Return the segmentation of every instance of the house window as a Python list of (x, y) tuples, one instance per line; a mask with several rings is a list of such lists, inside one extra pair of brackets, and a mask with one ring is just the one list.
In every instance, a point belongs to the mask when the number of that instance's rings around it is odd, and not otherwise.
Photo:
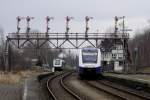
[(119, 61), (119, 66), (123, 66), (123, 61)]
[(112, 57), (115, 58), (116, 58), (116, 54), (112, 54)]
[(123, 58), (123, 54), (121, 52), (118, 56), (119, 59), (122, 59)]

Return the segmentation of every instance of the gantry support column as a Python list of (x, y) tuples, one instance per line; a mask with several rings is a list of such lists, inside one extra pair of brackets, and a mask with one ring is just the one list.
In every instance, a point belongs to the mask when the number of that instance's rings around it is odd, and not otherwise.
[(8, 38), (7, 37), (5, 48), (5, 72), (7, 72), (11, 70), (11, 51), (10, 42)]

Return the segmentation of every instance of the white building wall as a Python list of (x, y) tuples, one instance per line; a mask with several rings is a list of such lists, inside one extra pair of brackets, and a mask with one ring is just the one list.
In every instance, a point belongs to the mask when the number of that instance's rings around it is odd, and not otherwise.
[(112, 53), (110, 52), (105, 53), (107, 52), (103, 53), (102, 54), (102, 61), (111, 61), (112, 57)]
[(112, 55), (113, 55), (117, 56), (113, 58), (114, 62), (114, 71), (118, 72), (122, 72), (123, 70), (123, 63), (122, 63), (124, 59), (123, 50), (122, 45), (116, 45), (116, 49), (112, 50)]
[(121, 72), (122, 72), (123, 68), (124, 67), (119, 65), (119, 61), (115, 61), (114, 64), (114, 71)]
[(110, 52), (106, 52), (102, 53), (102, 61), (107, 61), (107, 65), (108, 64), (112, 61), (114, 62), (114, 71), (118, 72), (122, 72), (123, 70), (123, 64), (120, 63), (123, 62), (124, 58), (122, 45), (116, 45), (116, 48), (114, 49)]

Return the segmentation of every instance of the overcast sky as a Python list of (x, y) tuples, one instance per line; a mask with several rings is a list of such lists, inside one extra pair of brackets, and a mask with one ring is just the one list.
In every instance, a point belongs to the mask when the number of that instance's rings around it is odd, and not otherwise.
[[(126, 25), (133, 30), (132, 35), (135, 30), (143, 28), (149, 24), (147, 22), (149, 18), (150, 20), (150, 0), (0, 0), (0, 27), (4, 28), (5, 32), (15, 32), (16, 30), (16, 17), (19, 16), (31, 16), (36, 18), (31, 22), (32, 29), (36, 29), (40, 31), (41, 32), (45, 32), (45, 17), (48, 16), (53, 16), (56, 18), (50, 23), (51, 31), (54, 32), (65, 32), (65, 16), (73, 16), (74, 18), (70, 23), (71, 30), (69, 31), (74, 32), (84, 32), (85, 30), (85, 19), (84, 21), (85, 16), (90, 16), (94, 17), (94, 19), (90, 21), (90, 32), (96, 32), (97, 28), (100, 32), (105, 32), (108, 28), (114, 25), (114, 21), (113, 17), (116, 16), (126, 16)], [(22, 21), (22, 32), (24, 31), (25, 23), (25, 21)]]

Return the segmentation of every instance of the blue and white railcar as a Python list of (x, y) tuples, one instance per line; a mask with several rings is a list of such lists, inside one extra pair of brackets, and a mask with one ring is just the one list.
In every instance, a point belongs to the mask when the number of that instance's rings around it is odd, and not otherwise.
[(62, 59), (54, 59), (53, 62), (53, 66), (55, 70), (63, 70), (63, 69), (65, 65), (65, 61)]
[(102, 73), (101, 60), (101, 53), (100, 49), (91, 47), (85, 47), (79, 50), (79, 61), (78, 72), (81, 77), (87, 75), (97, 75)]

